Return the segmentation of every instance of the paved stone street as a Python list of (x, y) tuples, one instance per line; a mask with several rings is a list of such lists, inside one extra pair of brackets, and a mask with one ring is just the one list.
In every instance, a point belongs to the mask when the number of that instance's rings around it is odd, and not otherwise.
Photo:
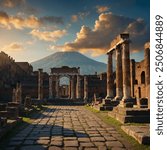
[(15, 137), (10, 140), (7, 150), (19, 149), (22, 150), (42, 150), (46, 149), (51, 150), (60, 150), (58, 149), (73, 150), (81, 149), (88, 150), (94, 150), (98, 149), (103, 150), (107, 149), (118, 150), (123, 150), (127, 149), (127, 143), (119, 133), (112, 127), (108, 125), (103, 122), (96, 116), (94, 114), (87, 110), (82, 106), (49, 106), (33, 123), (29, 125), (23, 130), (18, 133)]

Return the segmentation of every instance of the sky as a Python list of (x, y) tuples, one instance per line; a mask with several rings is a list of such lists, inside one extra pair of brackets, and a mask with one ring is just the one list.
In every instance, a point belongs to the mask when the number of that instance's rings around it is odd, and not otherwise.
[(150, 40), (150, 0), (0, 0), (0, 51), (3, 51), (14, 58), (17, 61), (25, 61), (32, 62), (59, 51), (77, 51), (89, 57), (102, 62), (107, 62), (106, 52), (110, 49), (110, 42), (118, 35), (125, 32), (130, 34), (131, 44), (130, 43), (131, 57), (139, 61), (143, 59), (143, 54), (144, 44)]

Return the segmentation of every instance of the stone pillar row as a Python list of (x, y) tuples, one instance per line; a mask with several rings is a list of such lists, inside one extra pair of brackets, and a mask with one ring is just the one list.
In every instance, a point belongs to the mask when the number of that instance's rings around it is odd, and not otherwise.
[[(83, 77), (80, 75), (73, 75), (71, 76), (70, 77), (69, 92), (69, 98), (72, 99), (82, 99), (84, 94), (82, 94), (83, 90), (82, 89), (82, 83)], [(50, 75), (49, 78), (49, 98), (51, 99), (55, 97), (58, 98), (59, 96), (59, 76), (54, 75)], [(84, 91), (86, 90), (88, 92), (86, 87), (88, 86), (86, 85), (87, 86), (83, 86), (86, 88)], [(86, 95), (85, 98), (88, 98), (88, 96), (85, 92)], [(85, 81), (85, 82), (83, 83), (88, 84), (86, 80)]]
[[(107, 94), (106, 99), (117, 100), (121, 100), (120, 105), (121, 106), (126, 107), (126, 103), (128, 103), (132, 100), (131, 95), (130, 77), (130, 63), (129, 46), (129, 41), (124, 41), (124, 42), (116, 46), (117, 47), (109, 52), (108, 53), (108, 57), (107, 82)], [(112, 56), (114, 51), (116, 51), (116, 96), (114, 99), (114, 86), (113, 71), (112, 60)]]

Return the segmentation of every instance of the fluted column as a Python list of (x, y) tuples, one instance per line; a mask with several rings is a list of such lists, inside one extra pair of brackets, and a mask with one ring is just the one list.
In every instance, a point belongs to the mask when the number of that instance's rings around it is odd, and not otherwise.
[(84, 101), (87, 102), (88, 98), (88, 77), (86, 76), (84, 76)]
[(146, 90), (148, 101), (148, 106), (150, 109), (150, 43), (149, 42), (145, 44), (144, 56), (145, 64), (145, 70), (146, 72), (145, 71), (146, 77)]
[(38, 100), (42, 100), (43, 98), (43, 69), (39, 69), (38, 72)]
[(114, 82), (113, 71), (112, 56), (113, 52), (112, 51), (108, 53), (108, 57), (107, 72), (107, 94), (106, 99), (112, 99), (114, 96), (114, 91), (113, 93), (114, 87)]
[(81, 99), (81, 76), (79, 75), (77, 75), (77, 83), (76, 96), (77, 99)]
[(121, 100), (123, 95), (123, 86), (122, 71), (122, 59), (121, 46), (120, 45), (116, 47), (116, 95), (115, 99), (117, 100)]

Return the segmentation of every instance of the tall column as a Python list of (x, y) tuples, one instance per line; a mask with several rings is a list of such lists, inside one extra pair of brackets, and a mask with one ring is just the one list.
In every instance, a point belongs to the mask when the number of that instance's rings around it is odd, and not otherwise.
[(56, 98), (59, 98), (59, 76), (55, 76), (56, 82), (55, 80), (56, 84), (55, 86), (56, 94)]
[(121, 100), (123, 95), (123, 86), (122, 71), (122, 58), (121, 47), (119, 44), (116, 48), (116, 95), (115, 99), (117, 100)]
[(131, 84), (131, 96), (134, 97), (134, 91), (135, 77), (135, 61), (136, 60), (132, 59), (130, 61), (130, 72), (131, 76), (130, 74), (131, 82), (130, 80)]
[(75, 81), (75, 76), (73, 74), (71, 81), (71, 99), (76, 99), (76, 93), (75, 95), (76, 90)]
[(146, 76), (146, 90), (148, 101), (148, 106), (150, 109), (150, 43), (149, 42), (145, 44), (144, 57), (145, 62), (145, 66), (146, 74), (145, 72)]
[(69, 79), (69, 85), (68, 90), (69, 88), (68, 93), (69, 97), (68, 95), (69, 100), (71, 97), (71, 76)]
[(43, 98), (43, 69), (39, 69), (38, 72), (38, 100), (42, 100)]
[(77, 89), (76, 93), (76, 97), (77, 99), (81, 99), (81, 76), (79, 75), (77, 75), (77, 86), (76, 91)]
[(87, 102), (88, 98), (88, 77), (86, 76), (84, 76), (84, 101)]
[(51, 74), (49, 77), (49, 98), (52, 99), (53, 97), (53, 76)]
[(113, 71), (112, 56), (113, 52), (112, 51), (108, 53), (108, 57), (107, 72), (107, 94), (106, 99), (112, 99), (114, 96), (114, 91), (113, 93), (114, 87), (114, 82)]
[(123, 78), (123, 97), (120, 104), (122, 105), (120, 106), (127, 107), (131, 107), (133, 106), (132, 102), (133, 104), (131, 96), (130, 77), (130, 62), (129, 47), (129, 41), (124, 41), (126, 42), (122, 43), (122, 62)]

